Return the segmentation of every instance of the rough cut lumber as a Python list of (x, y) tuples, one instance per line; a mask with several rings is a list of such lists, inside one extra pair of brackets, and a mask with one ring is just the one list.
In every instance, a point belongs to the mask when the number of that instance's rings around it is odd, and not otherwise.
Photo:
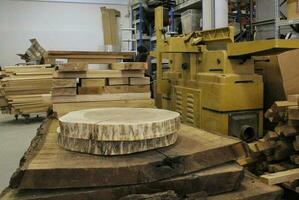
[(147, 63), (143, 62), (120, 62), (116, 63), (112, 63), (111, 65), (111, 69), (116, 70), (145, 70), (149, 67), (147, 67)]
[(57, 67), (57, 70), (61, 72), (80, 72), (84, 71), (83, 72), (88, 70), (88, 64), (86, 63), (65, 63), (67, 64), (62, 64)]
[(99, 109), (95, 109), (83, 110), (71, 112), (62, 117), (59, 118), (60, 129), (61, 133), (60, 134), (66, 137), (89, 140), (106, 141), (134, 141), (150, 139), (162, 137), (178, 132), (180, 128), (180, 114), (176, 112), (161, 109), (143, 108), (101, 108)]
[[(54, 200), (77, 199), (80, 197), (84, 199), (88, 198), (90, 200), (98, 200), (99, 196), (102, 199), (117, 200), (125, 195), (146, 193), (148, 194), (172, 190), (181, 195), (203, 191), (208, 195), (213, 195), (238, 189), (243, 179), (243, 168), (233, 163), (229, 163), (218, 166), (196, 172), (189, 175), (172, 178), (148, 184), (144, 184), (128, 186), (113, 187), (99, 188), (101, 187), (83, 189), (51, 190), (26, 190), (10, 189), (2, 193), (1, 200), (6, 200), (10, 199), (19, 200), (23, 199), (30, 200)], [(265, 185), (265, 187), (271, 187), (266, 185)]]
[(290, 120), (286, 123), (281, 123), (277, 126), (275, 127), (275, 131), (278, 135), (282, 135), (286, 137), (291, 137), (296, 135), (299, 134), (299, 125), (292, 123)]
[(104, 93), (105, 90), (104, 87), (79, 87), (78, 89), (78, 93), (79, 95), (92, 94), (90, 95), (95, 94), (100, 94)]
[(261, 180), (269, 185), (273, 185), (282, 183), (286, 182), (290, 182), (299, 179), (299, 168), (295, 168), (297, 169), (292, 169), (275, 173), (268, 174), (264, 175), (261, 176)]
[(148, 77), (143, 77), (141, 78), (130, 78), (130, 85), (149, 85), (150, 83), (150, 78)]
[(56, 113), (57, 111), (58, 116), (61, 116), (70, 112), (85, 109), (101, 108), (112, 107), (118, 107), (147, 108), (152, 108), (156, 105), (152, 99), (141, 99), (139, 100), (113, 100), (115, 101), (107, 100), (95, 101), (91, 103), (92, 102), (84, 102), (64, 103), (59, 103), (53, 104), (53, 109)]
[(42, 128), (44, 135), (38, 134), (39, 139), (38, 146), (34, 143), (28, 156), (24, 158), (25, 161), (12, 178), (10, 184), (10, 188), (29, 189), (66, 188), (75, 188), (119, 186), (135, 184), (152, 183), (157, 181), (188, 174), (232, 161), (236, 159), (235, 146), (239, 146), (242, 143), (237, 139), (219, 136), (205, 131), (188, 126), (183, 125), (179, 133), (179, 139), (177, 143), (170, 147), (134, 154), (115, 157), (108, 156), (98, 156), (86, 154), (81, 154), (64, 150), (57, 145), (57, 135), (56, 131), (58, 124), (58, 120), (49, 120), (47, 124), (42, 125), (50, 128)]
[(299, 94), (294, 94), (292, 95), (288, 95), (287, 100), (291, 102), (298, 102), (299, 100)]
[(288, 107), (292, 106), (296, 106), (297, 104), (297, 102), (281, 101), (275, 101), (271, 108), (273, 108), (271, 109), (277, 112), (284, 112), (286, 111)]
[(129, 78), (109, 78), (108, 81), (108, 85), (112, 86), (115, 85), (128, 85), (129, 83)]
[(72, 96), (76, 95), (77, 91), (75, 87), (73, 88), (53, 88), (52, 91), (52, 96)]
[(81, 79), (81, 86), (84, 87), (101, 87), (106, 85), (106, 79)]
[(103, 52), (97, 51), (93, 52), (89, 51), (48, 51), (46, 55), (44, 55), (43, 59), (45, 63), (52, 64), (56, 64), (56, 60), (59, 59), (63, 59), (67, 60), (68, 63), (79, 63), (98, 64), (108, 64), (116, 62), (120, 62), (124, 59), (132, 59), (134, 55), (134, 53), (130, 52)]
[(288, 119), (291, 120), (299, 120), (299, 106), (290, 106), (292, 107), (288, 107)]
[(148, 85), (137, 85), (133, 86), (127, 85), (122, 85), (116, 86), (117, 85), (113, 86), (105, 86), (105, 93), (143, 93), (150, 92), (150, 86)]
[(63, 88), (72, 87), (76, 87), (76, 79), (53, 79), (52, 88)]
[(283, 195), (283, 191), (280, 187), (276, 186), (269, 186), (265, 184), (260, 181), (253, 175), (247, 172), (246, 174), (245, 172), (245, 177), (239, 189), (231, 192), (207, 197), (207, 200), (277, 200), (281, 199), (282, 195)]
[(89, 70), (86, 72), (70, 72), (60, 73), (56, 71), (54, 72), (53, 77), (56, 78), (112, 78), (131, 77), (143, 77), (144, 75), (144, 71), (142, 70), (132, 70), (128, 71), (114, 70)]
[(90, 95), (86, 95), (66, 96), (61, 97), (63, 96), (52, 97), (52, 102), (55, 103), (66, 103), (85, 102), (89, 102), (106, 101), (111, 100), (109, 101), (128, 100), (146, 100), (150, 99), (151, 95), (150, 93), (123, 93), (107, 94), (103, 93), (105, 94)]
[[(16, 67), (4, 67), (3, 70), (7, 77), (3, 78), (1, 81), (1, 96), (4, 97), (7, 103), (6, 105), (5, 112), (8, 111), (8, 113), (17, 115), (24, 114), (22, 115), (38, 112), (46, 112), (48, 108), (49, 104), (42, 101), (42, 95), (50, 93), (52, 85), (52, 75), (55, 68), (49, 68), (41, 66), (36, 67), (24, 66), (20, 66)], [(6, 102), (2, 102), (2, 104)]]

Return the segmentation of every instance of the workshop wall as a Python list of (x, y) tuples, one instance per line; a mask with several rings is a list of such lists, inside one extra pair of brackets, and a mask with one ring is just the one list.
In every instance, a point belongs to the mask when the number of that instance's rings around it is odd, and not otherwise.
[(40, 44), (47, 50), (88, 50), (90, 51), (103, 50), (103, 34), (100, 7), (104, 6), (119, 10), (121, 13), (120, 23), (122, 27), (129, 27), (130, 21), (128, 14), (128, 5), (108, 5), (97, 3), (72, 3), (41, 1), (0, 0), (0, 65), (12, 65), (23, 62), (16, 54), (25, 52), (30, 45), (29, 39), (33, 38), (37, 38)]

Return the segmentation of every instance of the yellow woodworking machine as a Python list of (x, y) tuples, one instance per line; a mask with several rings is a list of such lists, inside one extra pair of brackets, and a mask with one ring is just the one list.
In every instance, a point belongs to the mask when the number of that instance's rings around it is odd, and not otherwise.
[[(164, 23), (168, 20), (163, 19), (165, 11), (163, 7), (158, 7), (155, 11), (155, 25), (157, 40), (156, 50), (150, 54), (157, 59), (156, 103), (157, 107), (176, 111), (181, 113), (182, 122), (194, 126), (214, 132), (237, 137), (247, 141), (252, 141), (262, 136), (263, 130), (263, 81), (262, 77), (254, 73), (254, 65), (252, 56), (257, 55), (262, 55), (280, 51), (285, 51), (289, 49), (299, 48), (299, 40), (274, 40), (234, 43), (234, 31), (233, 27), (204, 31), (193, 32), (189, 34), (174, 36), (167, 36), (164, 30)], [(167, 65), (161, 63), (165, 58), (169, 61)]]

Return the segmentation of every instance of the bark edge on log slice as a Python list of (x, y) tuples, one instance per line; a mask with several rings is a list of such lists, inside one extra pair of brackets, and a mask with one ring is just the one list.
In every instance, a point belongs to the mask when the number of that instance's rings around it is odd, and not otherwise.
[(61, 135), (70, 138), (103, 141), (133, 141), (144, 140), (163, 137), (177, 132), (180, 128), (180, 114), (176, 112), (161, 109), (143, 108), (102, 108), (100, 109), (95, 109), (83, 110), (71, 112), (59, 118), (59, 122), (61, 130)]

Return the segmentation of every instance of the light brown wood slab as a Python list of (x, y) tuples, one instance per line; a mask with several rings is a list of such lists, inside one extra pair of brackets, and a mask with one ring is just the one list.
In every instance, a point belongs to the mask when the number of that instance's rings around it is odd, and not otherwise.
[(108, 81), (108, 85), (112, 86), (115, 85), (128, 85), (129, 83), (129, 78), (109, 78)]
[(292, 169), (284, 171), (273, 173), (268, 174), (264, 175), (261, 176), (261, 180), (270, 185), (278, 184), (286, 182), (290, 182), (299, 179), (299, 168), (295, 168), (297, 169)]
[(72, 79), (53, 79), (52, 87), (55, 88), (59, 88), (72, 87), (76, 87), (76, 79), (74, 78)]
[(58, 66), (58, 71), (63, 72), (83, 72), (88, 70), (88, 64), (86, 63), (65, 63), (67, 64), (62, 64)]
[(140, 100), (104, 100), (106, 101), (100, 100), (102, 101), (85, 102), (64, 103), (57, 103), (53, 104), (53, 109), (56, 113), (57, 111), (58, 116), (61, 116), (70, 112), (73, 111), (81, 110), (86, 109), (101, 108), (114, 107), (118, 107), (147, 108), (151, 108), (155, 107), (155, 105), (154, 100), (150, 99), (142, 99)]
[(106, 79), (81, 79), (81, 86), (84, 87), (101, 87), (106, 85)]
[(103, 86), (101, 87), (79, 87), (78, 90), (78, 94), (81, 95), (86, 95), (84, 94), (90, 95), (95, 94), (93, 95), (97, 94), (101, 94), (104, 93), (105, 90)]
[(143, 77), (144, 75), (144, 71), (142, 70), (120, 71), (122, 70), (89, 70), (86, 72), (69, 72), (61, 73), (56, 71), (53, 73), (53, 77), (56, 78), (112, 78), (131, 77)]
[(111, 65), (111, 69), (116, 70), (145, 70), (149, 67), (147, 67), (147, 63), (143, 62), (119, 62), (115, 63), (112, 63)]
[(76, 96), (52, 97), (52, 102), (55, 103), (63, 103), (88, 102), (107, 101), (130, 100), (149, 100), (151, 96), (151, 94), (149, 93), (121, 93), (111, 94), (107, 94), (103, 93), (105, 94), (89, 95), (76, 95)]
[(150, 86), (148, 85), (116, 85), (114, 86), (105, 86), (105, 92), (108, 93), (112, 93), (110, 94), (117, 93), (143, 93), (150, 92)]
[(140, 78), (130, 78), (130, 85), (149, 85), (150, 83), (150, 78), (148, 77), (142, 77)]
[(52, 96), (72, 96), (76, 95), (77, 91), (75, 87), (73, 88), (53, 88), (52, 91)]

